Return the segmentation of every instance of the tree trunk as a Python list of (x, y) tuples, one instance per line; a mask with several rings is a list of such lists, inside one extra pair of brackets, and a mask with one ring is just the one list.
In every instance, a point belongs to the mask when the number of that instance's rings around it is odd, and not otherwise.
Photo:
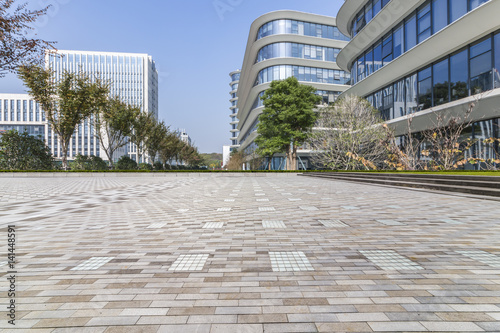
[(291, 161), (292, 165), (291, 166), (291, 170), (297, 170), (297, 149), (296, 145), (293, 145), (291, 157)]
[(67, 171), (69, 168), (68, 169), (67, 153), (69, 143), (69, 139), (68, 142), (63, 142), (63, 140), (60, 140), (61, 149), (61, 153), (62, 165), (64, 171)]

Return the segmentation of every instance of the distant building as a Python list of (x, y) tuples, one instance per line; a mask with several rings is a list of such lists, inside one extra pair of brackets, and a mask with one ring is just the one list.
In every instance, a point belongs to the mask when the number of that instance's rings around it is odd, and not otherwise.
[(226, 166), (230, 159), (231, 150), (231, 146), (227, 145), (226, 145), (224, 146), (223, 147), (223, 156), (222, 167)]
[[(75, 51), (59, 50), (57, 54), (49, 53), (46, 58), (46, 66), (55, 72), (57, 78), (61, 78), (63, 72), (67, 71), (75, 73), (81, 70), (90, 75), (109, 82), (111, 96), (119, 96), (121, 100), (130, 104), (140, 106), (143, 112), (150, 112), (158, 117), (158, 74), (152, 57), (146, 54), (103, 52)], [(14, 129), (23, 132), (25, 128), (31, 135), (41, 135), (55, 158), (61, 158), (61, 148), (57, 136), (50, 127), (42, 109), (28, 94), (0, 94), (0, 131)], [(98, 156), (106, 160), (107, 156), (101, 150), (101, 146), (89, 119), (78, 125), (69, 145), (68, 156), (70, 160), (75, 158), (78, 154)], [(136, 159), (136, 145), (129, 144), (115, 153), (114, 159), (129, 154), (131, 158)]]
[(230, 138), (231, 142), (230, 151), (231, 152), (239, 147), (237, 139), (239, 133), (238, 126), (239, 121), (237, 117), (238, 109), (237, 105), (238, 101), (237, 92), (239, 84), (240, 75), (241, 71), (237, 70), (230, 73), (231, 81), (230, 85), (231, 89), (230, 93), (231, 97), (230, 102), (231, 104), (230, 109), (231, 113), (229, 115), (231, 119), (230, 124), (231, 128), (230, 132), (231, 134)]
[(185, 129), (183, 129), (179, 131), (180, 138), (181, 140), (189, 145), (193, 144), (192, 143), (190, 136), (187, 133)]
[[(124, 102), (141, 107), (141, 111), (152, 113), (158, 119), (158, 73), (152, 57), (146, 54), (130, 53), (104, 52), (58, 50), (57, 54), (47, 53), (46, 66), (55, 71), (57, 79), (61, 77), (64, 71), (76, 73), (81, 70), (90, 75), (110, 83), (110, 95), (119, 97)], [(105, 154), (100, 155), (98, 140), (95, 136), (87, 143), (79, 139), (87, 133), (93, 133), (93, 128), (89, 121), (84, 121), (78, 128), (72, 141), (69, 158), (73, 158), (81, 150), (87, 145), (95, 147), (91, 150), (94, 155), (106, 158)], [(126, 151), (115, 153), (116, 160), (127, 152), (133, 160), (137, 160), (137, 150), (135, 145), (129, 144)], [(54, 156), (60, 158), (60, 151), (49, 145)], [(54, 135), (53, 133), (49, 133), (49, 137)]]

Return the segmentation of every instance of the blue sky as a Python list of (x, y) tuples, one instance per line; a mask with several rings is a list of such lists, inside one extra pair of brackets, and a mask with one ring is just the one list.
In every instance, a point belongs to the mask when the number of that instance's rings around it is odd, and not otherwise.
[[(159, 116), (174, 128), (186, 129), (197, 147), (204, 153), (217, 152), (222, 153), (222, 146), (230, 144), (229, 105), (229, 72), (241, 68), (250, 26), (256, 18), (270, 11), (290, 9), (335, 17), (344, 0), (176, 0), (144, 0), (140, 1), (122, 0), (41, 0), (29, 2), (30, 7), (38, 8), (42, 5), (53, 4), (49, 14), (36, 24), (37, 35), (46, 40), (56, 41), (57, 49), (146, 53), (153, 56), (159, 70)], [(0, 93), (24, 93), (25, 89), (20, 81), (12, 74), (0, 80)], [(225, 4), (225, 11), (216, 10), (216, 3)]]

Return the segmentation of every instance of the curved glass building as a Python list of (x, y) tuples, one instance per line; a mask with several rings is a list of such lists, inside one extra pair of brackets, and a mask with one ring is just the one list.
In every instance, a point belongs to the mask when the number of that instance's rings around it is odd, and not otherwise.
[(500, 96), (500, 22), (497, 17), (500, 12), (500, 0), (353, 0), (345, 2), (338, 14), (337, 24), (341, 32), (353, 38), (337, 56), (337, 63), (342, 69), (350, 71), (353, 86), (343, 93), (364, 97), (370, 101), (399, 137), (408, 133), (408, 117), (412, 118), (412, 132), (417, 133), (435, 126), (436, 115), (464, 115), (470, 104), (475, 103), (472, 115), (473, 124), (463, 136), (479, 140), (473, 150), (477, 157), (490, 155), (481, 144), (481, 138), (499, 138)]
[[(341, 69), (336, 63), (339, 53), (349, 40), (337, 27), (335, 18), (293, 11), (276, 11), (264, 15), (255, 20), (251, 26), (237, 92), (237, 117), (239, 121), (237, 128), (239, 132), (238, 142), (242, 150), (249, 154), (256, 149), (255, 141), (258, 119), (263, 109), (263, 104), (260, 98), (273, 80), (282, 80), (294, 76), (303, 84), (310, 85), (317, 89), (317, 94), (322, 95), (324, 104), (334, 102), (338, 95), (349, 87), (350, 75), (346, 69)], [(298, 152), (299, 160), (298, 169), (310, 168), (308, 147), (301, 147)], [(273, 169), (284, 169), (284, 157), (279, 157), (274, 158), (271, 165)]]

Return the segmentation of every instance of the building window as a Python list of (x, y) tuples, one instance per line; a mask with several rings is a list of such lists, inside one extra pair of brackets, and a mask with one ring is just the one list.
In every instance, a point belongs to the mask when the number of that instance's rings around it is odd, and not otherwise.
[(405, 115), (405, 81), (404, 79), (394, 84), (394, 118), (400, 117)]
[(382, 45), (382, 65), (384, 66), (388, 63), (393, 60), (393, 36), (394, 35), (390, 34), (385, 37), (384, 37)]
[(448, 0), (434, 0), (432, 1), (433, 25), (433, 33), (435, 33), (439, 31), (448, 25)]
[(472, 94), (477, 94), (492, 88), (492, 67), (491, 38), (488, 38), (470, 47), (470, 63), (471, 89)]
[(373, 73), (374, 69), (373, 62), (373, 51), (371, 48), (370, 51), (366, 53), (365, 60), (365, 75), (368, 76)]
[(484, 3), (485, 3), (490, 0), (469, 0), (469, 10), (472, 10)]
[(427, 2), (422, 8), (418, 10), (417, 17), (417, 25), (418, 39), (417, 37), (418, 43), (419, 43), (431, 36), (432, 31), (431, 26), (431, 7), (429, 2)]
[(405, 81), (406, 81), (405, 86), (405, 100), (406, 114), (411, 114), (417, 111), (418, 109), (418, 99), (417, 78), (417, 74), (414, 74), (414, 75), (407, 77)]
[(374, 71), (375, 71), (379, 70), (382, 66), (382, 43), (379, 43), (374, 46)]
[(450, 8), (449, 12), (450, 14), (450, 22), (453, 22), (460, 18), (466, 14), (467, 14), (467, 1), (469, 0), (451, 0), (449, 4)]
[(449, 74), (449, 70), (448, 59), (442, 61), (433, 65), (433, 78), (434, 100), (434, 106), (444, 104), (449, 102), (449, 80), (448, 78)]
[(425, 69), (418, 72), (418, 111), (419, 111), (432, 107), (432, 66)]
[(390, 86), (383, 89), (383, 108), (381, 112), (381, 117), (385, 120), (393, 119), (394, 117), (393, 108), (394, 104), (393, 90), (393, 86)]
[(394, 59), (398, 57), (403, 53), (404, 45), (404, 40), (403, 25), (401, 25), (395, 29), (393, 36), (394, 42), (393, 53), (393, 57)]
[(357, 81), (361, 81), (365, 76), (365, 65), (364, 56), (362, 56), (358, 59), (357, 64), (358, 62), (357, 74), (358, 78)]

